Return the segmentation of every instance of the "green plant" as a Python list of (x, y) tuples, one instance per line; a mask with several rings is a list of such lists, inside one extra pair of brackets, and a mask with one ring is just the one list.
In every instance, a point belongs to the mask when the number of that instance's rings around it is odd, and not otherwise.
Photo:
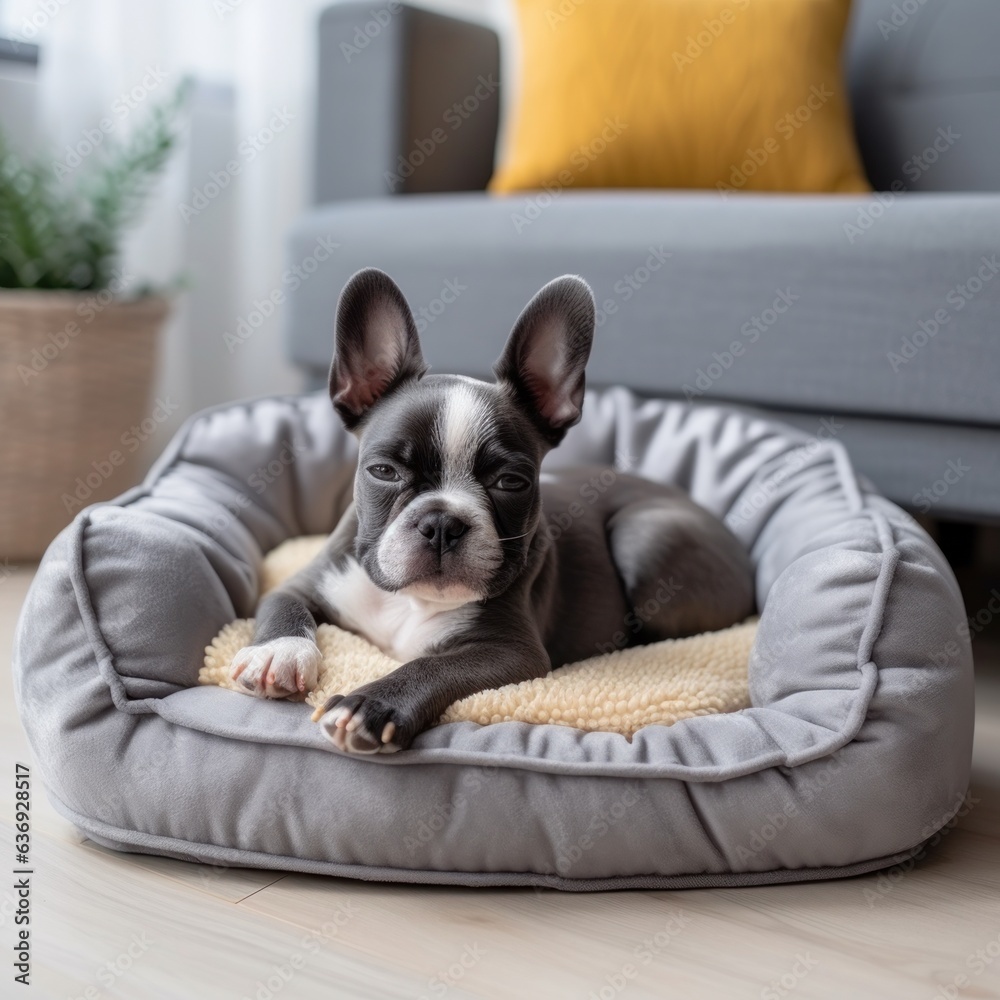
[(115, 142), (110, 135), (94, 154), (92, 161), (81, 167), (73, 184), (58, 176), (54, 165), (41, 159), (23, 159), (13, 152), (0, 130), (0, 288), (94, 290), (109, 286), (124, 230), (136, 220), (152, 182), (164, 168), (178, 140), (177, 117), (187, 98), (188, 84), (184, 82), (170, 99), (154, 107), (147, 119), (136, 128), (126, 142)]

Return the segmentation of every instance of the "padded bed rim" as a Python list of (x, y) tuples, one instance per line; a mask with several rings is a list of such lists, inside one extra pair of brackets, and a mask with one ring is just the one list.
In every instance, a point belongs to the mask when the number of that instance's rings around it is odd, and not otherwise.
[(48, 788), (48, 793), (57, 811), (98, 845), (116, 851), (169, 857), (188, 862), (236, 867), (289, 871), (378, 882), (463, 886), (475, 888), (518, 887), (584, 892), (635, 889), (675, 890), (709, 888), (734, 888), (806, 882), (855, 877), (920, 859), (933, 834), (910, 849), (890, 855), (841, 866), (744, 872), (706, 873), (672, 876), (654, 874), (575, 879), (557, 875), (532, 872), (479, 872), (415, 869), (319, 861), (193, 842), (115, 827), (76, 813), (66, 805)]

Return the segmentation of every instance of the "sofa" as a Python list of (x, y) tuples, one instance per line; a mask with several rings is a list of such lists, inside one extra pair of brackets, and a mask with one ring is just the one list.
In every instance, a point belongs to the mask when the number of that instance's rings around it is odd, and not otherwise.
[[(578, 272), (592, 284), (598, 304), (598, 329), (588, 379), (595, 386), (623, 384), (642, 395), (730, 404), (771, 413), (821, 438), (837, 438), (875, 488), (910, 510), (943, 518), (983, 522), (1000, 517), (1000, 74), (1000, 6), (990, 0), (856, 0), (844, 51), (857, 139), (874, 192), (867, 195), (764, 195), (710, 191), (573, 190), (572, 186), (500, 197), (487, 194), (505, 94), (500, 40), (493, 28), (392, 1), (384, 5), (337, 3), (320, 15), (314, 203), (292, 229), (288, 250), (291, 267), (312, 260), (290, 298), (287, 352), (314, 387), (324, 382), (330, 359), (335, 301), (346, 279), (361, 266), (379, 265), (401, 285), (413, 308), (431, 367), (486, 377), (520, 308), (543, 282), (563, 272)], [(319, 262), (314, 249), (336, 246)]]

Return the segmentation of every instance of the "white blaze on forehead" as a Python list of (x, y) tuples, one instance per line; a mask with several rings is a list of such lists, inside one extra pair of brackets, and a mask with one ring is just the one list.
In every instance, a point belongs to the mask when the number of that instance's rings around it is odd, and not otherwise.
[(443, 480), (444, 484), (471, 476), (475, 457), (482, 434), (488, 429), (490, 418), (488, 407), (480, 392), (475, 387), (475, 382), (469, 384), (458, 383), (449, 387), (438, 417), (436, 430), (441, 453)]

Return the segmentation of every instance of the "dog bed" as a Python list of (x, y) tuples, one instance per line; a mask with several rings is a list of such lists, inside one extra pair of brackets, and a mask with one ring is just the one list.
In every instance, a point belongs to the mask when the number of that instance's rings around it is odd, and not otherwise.
[[(671, 724), (682, 718), (749, 708), (748, 661), (757, 626), (749, 622), (716, 632), (608, 652), (577, 664), (566, 665), (543, 677), (477, 693), (459, 700), (445, 711), (440, 723), (471, 721), (483, 725), (512, 721), (564, 725), (587, 731), (613, 732), (629, 737), (648, 724)], [(401, 664), (362, 638), (330, 624), (318, 627), (316, 642), (323, 656), (318, 685), (304, 700), (315, 709), (311, 720), (316, 721), (330, 695), (351, 690), (387, 674)], [(240, 685), (230, 677), (233, 656), (253, 640), (254, 622), (242, 619), (226, 625), (206, 650), (205, 662), (198, 681), (241, 691)], [(327, 535), (288, 540), (264, 558), (261, 573), (262, 595), (308, 564), (326, 543)]]
[(206, 648), (226, 623), (253, 615), (264, 554), (291, 537), (329, 532), (337, 500), (350, 485), (354, 447), (322, 394), (218, 407), (190, 419), (139, 489), (80, 512), (44, 557), (21, 615), (14, 650), (15, 696), (42, 778), (55, 807), (91, 839), (108, 847), (222, 864), (278, 868), (379, 880), (486, 885), (531, 884), (573, 890), (759, 884), (851, 875), (908, 860), (960, 808), (970, 774), (973, 713), (971, 654), (961, 596), (945, 560), (917, 523), (857, 477), (829, 422), (815, 438), (747, 412), (638, 399), (617, 388), (589, 395), (582, 421), (550, 457), (549, 466), (602, 462), (683, 487), (726, 522), (753, 555), (760, 617), (748, 665), (750, 707), (641, 728), (633, 737), (548, 724), (455, 722), (433, 727), (406, 752), (357, 758), (341, 754), (325, 739), (302, 704), (261, 701), (197, 682)]

